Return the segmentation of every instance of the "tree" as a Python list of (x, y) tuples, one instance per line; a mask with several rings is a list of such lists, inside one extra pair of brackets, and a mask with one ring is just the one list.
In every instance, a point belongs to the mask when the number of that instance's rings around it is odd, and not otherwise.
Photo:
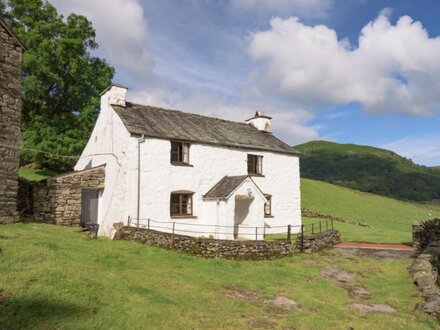
[(40, 0), (6, 0), (0, 8), (0, 13), (27, 47), (23, 57), (22, 108), (22, 145), (21, 160), (23, 164), (35, 162), (53, 170), (60, 171), (70, 170), (75, 162), (75, 156), (80, 154), (89, 136), (99, 110), (99, 93), (110, 84), (115, 70), (102, 59), (91, 55), (91, 51), (99, 47), (95, 41), (95, 32), (91, 23), (83, 16), (71, 14), (65, 20), (49, 2)]

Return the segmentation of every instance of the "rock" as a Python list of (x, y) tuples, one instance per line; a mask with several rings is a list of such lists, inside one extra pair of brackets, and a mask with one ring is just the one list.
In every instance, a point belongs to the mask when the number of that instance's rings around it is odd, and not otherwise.
[(269, 300), (265, 300), (264, 303), (278, 307), (287, 311), (301, 311), (302, 307), (296, 302), (284, 296), (277, 296), (274, 298)]
[(343, 270), (336, 266), (328, 266), (321, 269), (320, 273), (324, 278), (342, 283), (350, 283), (354, 281), (356, 275), (353, 273)]
[(346, 288), (350, 295), (352, 299), (356, 300), (367, 299), (371, 296), (371, 293), (365, 288), (361, 286), (356, 286), (354, 287), (348, 287)]
[(367, 304), (354, 303), (350, 304), (350, 306), (358, 311), (363, 314), (370, 313), (379, 313), (392, 314), (396, 312), (397, 311), (393, 308), (387, 305), (381, 304)]
[(439, 314), (440, 310), (440, 300), (438, 297), (437, 299), (433, 299), (433, 300), (421, 305), (421, 310), (429, 314)]

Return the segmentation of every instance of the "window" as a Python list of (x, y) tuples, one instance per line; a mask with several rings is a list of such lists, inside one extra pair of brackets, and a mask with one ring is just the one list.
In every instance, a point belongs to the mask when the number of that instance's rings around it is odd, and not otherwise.
[(193, 206), (193, 199), (192, 201), (193, 194), (191, 193), (171, 193), (170, 204), (170, 212), (171, 216), (192, 216), (193, 214), (193, 209), (192, 204)]
[(252, 155), (248, 155), (248, 161), (247, 159), (248, 165), (248, 174), (253, 175), (262, 175), (262, 162), (263, 158), (262, 156)]
[(264, 204), (264, 213), (265, 217), (271, 217), (272, 215), (272, 196), (267, 194), (265, 194), (266, 200), (267, 198), (267, 203)]
[(183, 142), (171, 141), (171, 163), (180, 164), (189, 164), (189, 152), (190, 144), (188, 143)]

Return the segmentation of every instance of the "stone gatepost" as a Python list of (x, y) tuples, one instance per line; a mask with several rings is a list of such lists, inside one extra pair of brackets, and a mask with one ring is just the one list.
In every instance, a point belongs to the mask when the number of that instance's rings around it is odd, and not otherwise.
[(24, 50), (24, 46), (4, 22), (0, 18), (0, 128), (0, 223), (18, 222), (17, 202), (18, 180), (19, 155), (20, 135), (21, 109), (21, 68), (22, 54)]

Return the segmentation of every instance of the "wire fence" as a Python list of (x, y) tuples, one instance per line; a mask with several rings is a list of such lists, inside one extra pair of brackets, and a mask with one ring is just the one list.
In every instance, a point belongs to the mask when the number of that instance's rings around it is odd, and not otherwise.
[(237, 225), (233, 226), (229, 225), (218, 225), (170, 221), (159, 221), (151, 219), (135, 218), (128, 216), (127, 226), (131, 227), (135, 227), (164, 232), (180, 235), (195, 236), (216, 239), (235, 239), (240, 238), (260, 240), (261, 239), (285, 239), (291, 242), (295, 238), (298, 245), (302, 246), (304, 236), (320, 233), (334, 229), (333, 220), (326, 220), (300, 225), (268, 226), (255, 226)]

